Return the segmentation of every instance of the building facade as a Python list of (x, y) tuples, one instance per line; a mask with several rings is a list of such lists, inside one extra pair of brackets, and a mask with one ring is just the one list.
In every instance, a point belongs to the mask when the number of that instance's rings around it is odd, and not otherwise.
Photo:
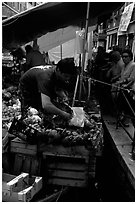
[(107, 36), (106, 43), (106, 50), (110, 49), (111, 48), (116, 45), (118, 45), (122, 50), (123, 48), (124, 50), (125, 46), (129, 46), (129, 47), (133, 52), (134, 47), (135, 33), (135, 7), (134, 3), (126, 2), (122, 8), (117, 11), (113, 13), (110, 19), (108, 19), (107, 24), (106, 32)]
[(43, 2), (2, 2), (2, 20), (3, 20), (17, 14), (18, 13), (22, 12), (33, 7), (38, 5), (42, 3)]
[(97, 47), (101, 45), (102, 46), (107, 50), (105, 51), (107, 51), (113, 48), (113, 46), (117, 45), (122, 49), (126, 48), (125, 47), (125, 46), (129, 46), (133, 53), (135, 52), (135, 3), (131, 2), (126, 2), (120, 9), (112, 13), (109, 18), (100, 24), (98, 26), (96, 31), (94, 32), (98, 33), (98, 37), (97, 38), (93, 38), (94, 42), (92, 43), (97, 45)]

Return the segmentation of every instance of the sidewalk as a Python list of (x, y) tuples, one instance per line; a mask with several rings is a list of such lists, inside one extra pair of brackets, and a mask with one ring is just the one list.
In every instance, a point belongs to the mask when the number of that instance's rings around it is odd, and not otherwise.
[(132, 124), (130, 123), (129, 127), (126, 127), (126, 130), (130, 133), (131, 137), (131, 139), (126, 132), (122, 127), (118, 127), (118, 129), (116, 129), (116, 120), (114, 117), (107, 115), (103, 114), (103, 120), (106, 127), (109, 133), (112, 146), (115, 150), (116, 155), (119, 162), (125, 172), (126, 173), (129, 180), (134, 189), (135, 189), (135, 162), (132, 158), (130, 154), (130, 153), (132, 150), (132, 139), (134, 136), (134, 128)]

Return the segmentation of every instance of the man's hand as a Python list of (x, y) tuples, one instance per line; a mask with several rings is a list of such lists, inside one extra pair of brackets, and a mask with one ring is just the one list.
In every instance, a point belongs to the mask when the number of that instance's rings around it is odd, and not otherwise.
[(58, 90), (60, 91), (56, 91), (56, 93), (61, 100), (61, 101), (65, 102), (68, 101), (68, 97), (64, 91), (62, 90)]
[(123, 83), (123, 81), (118, 81), (114, 84), (119, 85)]
[(128, 87), (127, 84), (123, 84), (122, 87), (123, 88), (127, 88)]
[(63, 118), (66, 120), (70, 120), (72, 116), (72, 115), (64, 111), (63, 111), (55, 106), (53, 103), (51, 103), (50, 97), (44, 94), (41, 94), (42, 100), (42, 106), (45, 111), (52, 114), (61, 116)]

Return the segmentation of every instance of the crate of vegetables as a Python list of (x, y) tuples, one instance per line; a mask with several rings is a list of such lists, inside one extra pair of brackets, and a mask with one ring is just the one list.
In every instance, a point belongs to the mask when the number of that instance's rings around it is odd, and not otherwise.
[[(94, 112), (90, 112), (89, 114), (85, 114), (83, 108), (79, 107), (77, 112), (69, 123), (62, 121), (60, 117), (55, 117), (47, 123), (43, 126), (42, 122), (45, 121), (41, 119), (36, 122), (37, 118), (35, 114), (32, 116), (25, 119), (25, 121), (15, 121), (16, 124), (13, 123), (12, 130), (16, 135), (22, 139), (14, 139), (11, 143), (11, 151), (18, 154), (18, 159), (21, 155), (26, 155), (27, 153), (32, 156), (37, 155), (37, 152), (42, 154), (44, 160), (43, 164), (45, 167), (48, 174), (48, 183), (61, 185), (80, 186), (84, 186), (88, 184), (89, 177), (95, 178), (96, 156), (101, 155), (103, 147), (103, 130), (100, 113)], [(30, 143), (30, 140), (22, 138), (18, 135), (21, 131), (21, 135), (31, 138), (32, 143)], [(80, 113), (78, 117), (77, 118), (77, 113)], [(28, 124), (25, 123), (28, 122)]]
[[(58, 134), (58, 127), (53, 133), (54, 135), (52, 144), (41, 147), (41, 149), (43, 152), (43, 157), (45, 160), (44, 164), (45, 164), (47, 173), (48, 183), (57, 185), (72, 186), (82, 187), (87, 186), (90, 179), (88, 178), (95, 178), (96, 166), (96, 156), (101, 155), (101, 151), (103, 146), (103, 129), (100, 114), (91, 113), (88, 117), (82, 117), (80, 113), (80, 117), (73, 118), (69, 126), (65, 128), (60, 129), (60, 134)], [(80, 112), (83, 109), (79, 110)]]

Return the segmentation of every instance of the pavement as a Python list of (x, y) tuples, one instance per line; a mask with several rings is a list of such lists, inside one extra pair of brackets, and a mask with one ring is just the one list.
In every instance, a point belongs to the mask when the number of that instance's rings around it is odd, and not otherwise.
[(132, 153), (131, 155), (132, 150), (132, 146), (133, 142), (132, 139), (134, 138), (135, 130), (131, 122), (129, 123), (129, 127), (124, 128), (124, 130), (122, 127), (118, 127), (116, 130), (116, 118), (109, 115), (107, 115), (103, 114), (103, 120), (105, 125), (109, 132), (111, 138), (110, 138), (111, 140), (117, 155), (117, 157), (122, 166), (124, 171), (125, 171), (132, 186), (135, 188), (135, 161), (132, 157)]

